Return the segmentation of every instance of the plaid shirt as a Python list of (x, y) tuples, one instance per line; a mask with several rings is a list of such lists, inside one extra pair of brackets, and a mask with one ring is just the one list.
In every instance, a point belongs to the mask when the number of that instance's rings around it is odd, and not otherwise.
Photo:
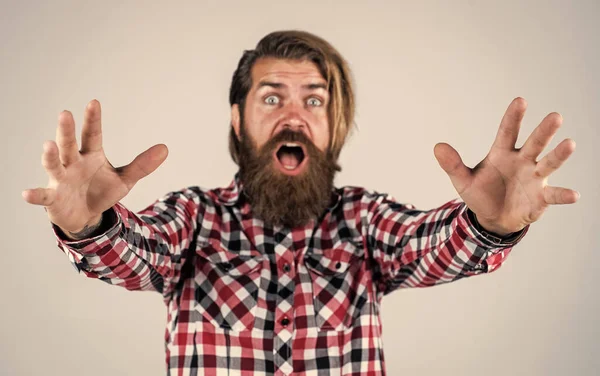
[(495, 271), (501, 266), (515, 244), (526, 234), (528, 226), (509, 243), (495, 242), (484, 236), (463, 202), (456, 199), (429, 211), (416, 210), (413, 205), (398, 203), (389, 195), (354, 187), (336, 188), (332, 193), (332, 203), (319, 220), (302, 228), (270, 227), (252, 215), (249, 204), (240, 193), (243, 188), (237, 174), (229, 187), (210, 190), (195, 186), (171, 192), (136, 214), (118, 203), (105, 213), (105, 218), (115, 224), (102, 234), (82, 241), (68, 241), (58, 227), (52, 225), (59, 247), (77, 270), (90, 277), (131, 290), (147, 290), (160, 292), (168, 309), (165, 341), (167, 373), (174, 375), (385, 375), (380, 309), (383, 296), (399, 288), (432, 286)]

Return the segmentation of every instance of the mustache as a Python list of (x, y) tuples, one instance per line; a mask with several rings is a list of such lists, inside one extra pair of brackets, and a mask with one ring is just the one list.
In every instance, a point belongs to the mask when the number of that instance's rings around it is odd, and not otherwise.
[(309, 137), (305, 133), (296, 131), (286, 128), (278, 133), (266, 142), (261, 148), (262, 149), (258, 152), (262, 154), (265, 153), (269, 154), (277, 148), (280, 143), (287, 142), (291, 142), (300, 143), (304, 145), (309, 156), (315, 156), (319, 154), (323, 155), (324, 153), (317, 148)]
[(275, 135), (260, 147), (251, 139), (242, 126), (242, 137), (241, 148), (244, 154), (254, 154), (257, 158), (255, 162), (262, 164), (268, 164), (271, 158), (273, 153), (280, 143), (285, 142), (294, 142), (304, 144), (307, 156), (314, 161), (320, 161), (331, 164), (334, 171), (341, 171), (341, 167), (334, 156), (329, 146), (325, 151), (321, 151), (304, 132), (296, 131), (286, 128)]

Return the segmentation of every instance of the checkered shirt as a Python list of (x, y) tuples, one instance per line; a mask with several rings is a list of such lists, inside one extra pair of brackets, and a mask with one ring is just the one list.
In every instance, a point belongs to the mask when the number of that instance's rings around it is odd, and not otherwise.
[(250, 205), (241, 192), (243, 187), (237, 174), (228, 187), (211, 189), (193, 186), (168, 193), (143, 210), (134, 214), (119, 202), (104, 214), (113, 224), (104, 234), (78, 241), (69, 241), (56, 225), (52, 224), (58, 247), (65, 253), (76, 270), (90, 277), (131, 290), (156, 291), (162, 295), (168, 313), (165, 333), (166, 367), (167, 375), (385, 375), (380, 309), (383, 296), (401, 288), (429, 287), (495, 271), (502, 265), (512, 248), (527, 232), (528, 226), (509, 244), (490, 240), (472, 219), (464, 202), (454, 199), (433, 210), (417, 210), (413, 205), (400, 203), (387, 194), (349, 186), (333, 189), (331, 204), (319, 219), (302, 228), (272, 227), (253, 216)]

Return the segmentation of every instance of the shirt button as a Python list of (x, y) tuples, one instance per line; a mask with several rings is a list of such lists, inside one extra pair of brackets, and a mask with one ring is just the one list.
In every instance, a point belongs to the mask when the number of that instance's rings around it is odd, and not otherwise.
[(285, 327), (286, 326), (290, 323), (290, 320), (286, 317), (281, 320), (281, 325)]
[(283, 269), (285, 273), (286, 271), (286, 273), (290, 271), (291, 270), (290, 265), (286, 263), (285, 265), (284, 263)]

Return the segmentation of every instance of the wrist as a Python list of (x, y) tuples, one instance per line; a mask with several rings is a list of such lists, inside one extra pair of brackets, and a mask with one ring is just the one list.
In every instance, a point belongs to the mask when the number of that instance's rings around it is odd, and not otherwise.
[(97, 216), (93, 218), (82, 228), (76, 231), (63, 231), (68, 237), (75, 240), (79, 240), (84, 239), (90, 237), (99, 229), (102, 224), (103, 215), (102, 213)]
[(500, 227), (494, 225), (483, 220), (481, 220), (474, 215), (474, 216), (481, 227), (486, 231), (495, 235), (502, 237), (504, 237), (512, 233), (517, 232), (515, 231), (508, 231)]
[(473, 224), (478, 230), (483, 231), (487, 233), (496, 237), (505, 238), (509, 237), (522, 231), (524, 228), (513, 230), (509, 230), (488, 222), (477, 217), (475, 213), (469, 208), (467, 208), (469, 218)]
[[(499, 245), (513, 245), (521, 239), (525, 234), (527, 230), (527, 226), (514, 232), (508, 232), (508, 234), (504, 228), (496, 229), (496, 226), (488, 225), (489, 229), (483, 227), (476, 217), (475, 213), (469, 208), (467, 208), (467, 216), (469, 220), (475, 231), (479, 232), (481, 236), (494, 244)], [(500, 233), (494, 233), (491, 229), (498, 231)]]

